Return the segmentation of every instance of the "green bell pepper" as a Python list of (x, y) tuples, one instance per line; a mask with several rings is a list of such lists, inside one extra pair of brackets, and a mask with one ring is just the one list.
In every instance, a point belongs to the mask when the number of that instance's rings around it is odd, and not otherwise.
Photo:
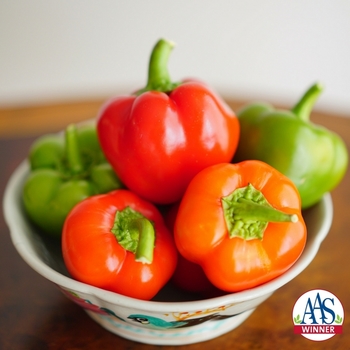
[(346, 171), (348, 162), (348, 151), (342, 139), (335, 133), (309, 121), (311, 111), (319, 95), (323, 89), (321, 85), (317, 83), (310, 87), (295, 106), (290, 110), (277, 110), (268, 103), (253, 103), (245, 106), (237, 112), (241, 128), (240, 141), (233, 162), (251, 159), (262, 160), (272, 166), (291, 179), (299, 190), (303, 209), (307, 208), (318, 202), (325, 193), (330, 191), (336, 187), (342, 179)]
[(91, 125), (85, 125), (78, 128), (72, 124), (66, 128), (64, 135), (45, 135), (37, 139), (31, 146), (28, 157), (31, 171), (24, 184), (22, 195), (25, 211), (32, 222), (45, 232), (56, 237), (60, 237), (65, 218), (74, 205), (93, 194), (106, 193), (115, 189), (124, 187), (105, 158), (100, 147), (95, 126)]

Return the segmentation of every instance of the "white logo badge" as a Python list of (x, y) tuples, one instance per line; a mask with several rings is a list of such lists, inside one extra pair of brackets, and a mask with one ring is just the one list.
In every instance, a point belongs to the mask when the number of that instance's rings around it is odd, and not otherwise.
[(294, 306), (292, 315), (294, 326), (294, 333), (299, 334), (313, 341), (321, 341), (326, 340), (334, 336), (334, 335), (342, 333), (342, 326), (344, 319), (344, 310), (342, 305), (338, 298), (328, 291), (315, 289), (304, 293), (297, 301)]

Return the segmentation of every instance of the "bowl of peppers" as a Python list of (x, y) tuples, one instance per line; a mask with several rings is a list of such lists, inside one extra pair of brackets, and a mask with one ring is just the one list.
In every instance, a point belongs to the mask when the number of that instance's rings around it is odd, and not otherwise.
[[(291, 112), (274, 110), (261, 104), (251, 104), (235, 114), (207, 84), (195, 80), (171, 82), (166, 65), (173, 43), (160, 39), (152, 51), (147, 86), (127, 96), (119, 96), (105, 102), (95, 120), (81, 125), (69, 125), (62, 133), (43, 136), (34, 142), (28, 155), (11, 176), (4, 195), (4, 212), (13, 243), (21, 257), (37, 272), (56, 286), (70, 299), (82, 307), (88, 315), (103, 327), (120, 336), (139, 342), (162, 345), (184, 345), (212, 339), (237, 328), (255, 309), (278, 289), (300, 274), (313, 260), (332, 223), (333, 209), (330, 192), (340, 181), (347, 167), (347, 154), (341, 140), (329, 131), (310, 125), (306, 117), (320, 89), (318, 84), (312, 87)], [(308, 153), (318, 155), (315, 145), (311, 146), (312, 136), (299, 152), (289, 152), (280, 168), (268, 159), (259, 159), (256, 140), (262, 144), (269, 119), (276, 120), (278, 114), (285, 119), (296, 140), (299, 132), (313, 132), (327, 147), (327, 156), (320, 157), (320, 173), (310, 175), (306, 166), (300, 166), (300, 174), (289, 170), (287, 160), (295, 165), (296, 157)], [(312, 191), (311, 178), (329, 176), (330, 168), (337, 173), (336, 180), (318, 192)], [(276, 132), (274, 149), (270, 138), (269, 143), (271, 159), (276, 158), (286, 137), (279, 138)], [(326, 169), (332, 154), (336, 160)]]

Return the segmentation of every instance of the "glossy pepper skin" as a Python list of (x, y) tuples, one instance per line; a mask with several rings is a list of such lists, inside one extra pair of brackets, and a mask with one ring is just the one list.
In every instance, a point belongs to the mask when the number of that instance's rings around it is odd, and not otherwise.
[(22, 194), (25, 211), (34, 224), (46, 233), (56, 237), (60, 237), (65, 218), (74, 205), (85, 198), (95, 194), (107, 192), (122, 187), (122, 184), (105, 158), (99, 145), (95, 125), (86, 125), (79, 128), (72, 124), (67, 127), (64, 135), (45, 135), (37, 139), (30, 148), (28, 157), (31, 171), (24, 185)]
[(301, 212), (300, 197), (294, 184), (285, 176), (267, 164), (259, 161), (250, 160), (235, 164), (218, 164), (205, 169), (195, 176), (189, 185), (181, 202), (175, 223), (175, 242), (180, 253), (187, 259), (202, 266), (207, 277), (217, 288), (229, 292), (235, 292), (258, 286), (280, 275), (290, 268), (300, 256), (306, 243), (307, 231)]
[(180, 199), (193, 176), (204, 168), (215, 163), (231, 161), (237, 146), (239, 135), (239, 122), (233, 111), (206, 85), (198, 81), (183, 81), (179, 83), (171, 82), (166, 66), (173, 44), (165, 40), (160, 40), (153, 49), (149, 66), (148, 85), (130, 96), (120, 96), (109, 101), (102, 107), (98, 119), (98, 134), (102, 148), (107, 158), (126, 187), (143, 197), (157, 204), (167, 204), (176, 202)]
[(235, 162), (251, 159), (261, 160), (273, 166), (293, 181), (299, 190), (303, 209), (307, 208), (318, 202), (325, 193), (330, 191), (336, 187), (342, 179), (347, 168), (348, 160), (348, 151), (343, 141), (338, 135), (323, 127), (313, 124), (308, 120), (313, 106), (322, 89), (321, 84), (315, 84), (307, 91), (296, 105), (290, 111), (274, 109), (271, 105), (262, 103), (253, 103), (245, 106), (237, 113), (241, 129), (241, 136), (238, 148), (234, 158)]
[(82, 282), (104, 289), (138, 299), (149, 300), (154, 297), (170, 278), (174, 271), (177, 260), (177, 252), (172, 236), (167, 228), (159, 211), (153, 204), (142, 199), (130, 191), (121, 189), (100, 195), (92, 196), (77, 204), (69, 214), (65, 222), (62, 235), (62, 251), (65, 264), (72, 277)]

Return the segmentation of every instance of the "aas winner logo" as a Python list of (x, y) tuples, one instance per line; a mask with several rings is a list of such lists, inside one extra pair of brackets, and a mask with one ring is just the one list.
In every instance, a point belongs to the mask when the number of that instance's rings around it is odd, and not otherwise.
[(342, 333), (342, 326), (344, 319), (344, 312), (342, 304), (335, 295), (327, 291), (318, 289), (309, 291), (302, 295), (297, 301), (294, 306), (292, 315), (294, 326), (294, 333), (299, 334), (311, 340), (318, 341), (326, 340), (334, 336), (334, 335)]

